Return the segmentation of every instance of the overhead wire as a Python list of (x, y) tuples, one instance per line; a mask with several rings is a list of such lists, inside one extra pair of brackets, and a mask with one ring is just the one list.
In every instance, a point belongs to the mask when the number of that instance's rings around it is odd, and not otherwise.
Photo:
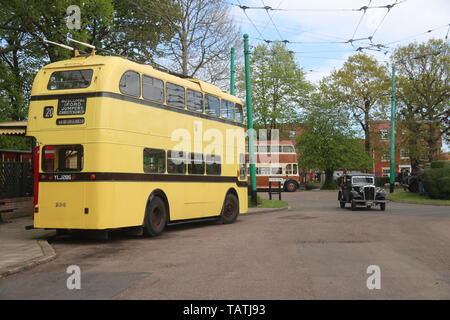
[[(282, 41), (283, 39), (283, 37), (277, 27), (274, 21), (269, 13), (269, 9), (268, 10), (267, 8), (266, 13), (268, 16), (271, 22), (279, 36)], [(268, 8), (270, 8), (269, 7), (265, 5), (264, 0), (261, 0), (264, 6)]]
[(397, 1), (393, 4), (391, 4), (380, 6), (365, 6), (358, 8), (332, 8), (328, 9), (318, 8), (292, 8), (288, 9), (284, 8), (275, 8), (268, 6), (249, 6), (243, 5), (238, 1), (239, 4), (231, 3), (230, 4), (238, 7), (244, 10), (259, 10), (282, 11), (308, 11), (323, 12), (344, 11), (355, 12), (373, 9), (378, 9), (385, 8), (389, 10), (395, 6), (407, 1), (409, 0), (405, 0), (401, 1)]
[(362, 6), (363, 12), (354, 31), (352, 35), (351, 39), (355, 39), (354, 38), (359, 27), (363, 19), (366, 14), (367, 10), (370, 5), (372, 1), (373, 0), (369, 0), (369, 2), (367, 6), (363, 7)]

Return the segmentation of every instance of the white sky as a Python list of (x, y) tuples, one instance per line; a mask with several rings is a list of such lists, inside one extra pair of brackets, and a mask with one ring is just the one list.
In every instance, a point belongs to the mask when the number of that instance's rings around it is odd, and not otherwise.
[[(296, 44), (288, 44), (288, 48), (293, 51), (303, 53), (296, 53), (297, 60), (307, 73), (307, 78), (315, 83), (332, 70), (341, 66), (347, 57), (355, 53), (356, 48), (367, 45), (370, 41), (355, 42), (354, 47), (350, 44), (329, 43), (336, 41), (345, 41), (350, 40), (362, 15), (362, 11), (268, 11), (280, 33), (278, 33), (265, 10), (246, 10), (247, 14), (257, 27), (259, 34), (240, 8), (233, 6), (231, 11), (237, 23), (241, 26), (241, 32), (250, 34), (250, 44), (255, 45), (262, 42), (256, 38), (275, 40), (304, 41), (310, 43)], [(422, 41), (432, 38), (444, 38), (449, 29), (450, 17), (450, 0), (408, 0), (393, 7), (377, 30), (372, 39), (373, 43), (385, 44), (409, 37), (410, 39), (392, 44), (390, 48), (406, 44), (415, 40)], [(229, 3), (261, 7), (265, 5), (275, 8), (290, 9), (357, 9), (369, 4), (370, 0), (227, 0)], [(363, 38), (372, 35), (388, 10), (384, 8), (368, 10), (360, 24), (354, 38)], [(370, 6), (381, 6), (395, 3), (397, 0), (372, 0)], [(365, 52), (374, 55), (380, 60), (388, 60), (389, 54), (366, 50)], [(438, 27), (442, 27), (434, 32), (414, 37), (410, 37)]]
[[(260, 7), (269, 6), (273, 8), (290, 9), (290, 11), (272, 11), (247, 9), (246, 12), (253, 24), (249, 20), (241, 8), (232, 5), (231, 12), (235, 20), (241, 29), (242, 33), (248, 33), (250, 37), (250, 45), (254, 46), (263, 42), (261, 38), (268, 40), (278, 40), (301, 41), (306, 43), (296, 44), (291, 43), (287, 45), (288, 49), (296, 52), (296, 59), (300, 66), (305, 70), (307, 79), (315, 83), (328, 74), (335, 68), (340, 68), (348, 56), (355, 54), (358, 47), (369, 45), (369, 39), (354, 43), (354, 45), (334, 42), (344, 42), (350, 39), (366, 38), (374, 33), (372, 41), (376, 44), (388, 45), (389, 53), (366, 50), (364, 52), (372, 55), (382, 62), (389, 60), (390, 52), (398, 46), (407, 44), (414, 41), (421, 42), (433, 38), (445, 39), (447, 33), (450, 41), (449, 25), (450, 21), (450, 0), (408, 0), (398, 4), (391, 9), (384, 19), (387, 9), (383, 8), (367, 10), (357, 29), (356, 28), (362, 16), (362, 11), (296, 11), (291, 9), (358, 9), (364, 6), (383, 6), (402, 1), (399, 0), (266, 0), (226, 0), (231, 4), (244, 5), (250, 7)], [(437, 30), (427, 33), (428, 30), (437, 28)], [(444, 145), (443, 149), (448, 151), (449, 147)], [(267, 14), (271, 15), (273, 23)]]

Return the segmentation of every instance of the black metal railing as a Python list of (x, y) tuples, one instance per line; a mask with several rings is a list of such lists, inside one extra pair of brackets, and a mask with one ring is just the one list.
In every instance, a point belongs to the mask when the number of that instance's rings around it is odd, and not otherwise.
[(32, 167), (31, 163), (25, 162), (0, 162), (0, 199), (20, 197), (27, 197), (32, 196), (33, 192), (33, 174)]

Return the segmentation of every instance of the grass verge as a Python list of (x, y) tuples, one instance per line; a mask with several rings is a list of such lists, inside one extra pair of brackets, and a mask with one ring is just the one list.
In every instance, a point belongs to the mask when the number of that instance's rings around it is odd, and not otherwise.
[(420, 204), (431, 204), (446, 205), (450, 205), (450, 200), (431, 199), (427, 196), (423, 196), (416, 193), (413, 193), (402, 190), (397, 190), (393, 193), (389, 193), (388, 195), (388, 199), (391, 200), (399, 202), (408, 202)]
[(283, 208), (288, 206), (288, 203), (284, 201), (280, 200), (270, 200), (264, 199), (259, 196), (257, 196), (257, 201), (258, 205), (256, 206), (253, 205), (252, 206), (250, 196), (248, 199), (249, 208)]

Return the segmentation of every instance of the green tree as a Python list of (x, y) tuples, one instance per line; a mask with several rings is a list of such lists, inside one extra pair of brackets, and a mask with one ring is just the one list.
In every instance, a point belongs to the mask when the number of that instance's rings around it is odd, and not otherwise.
[(415, 168), (425, 160), (429, 162), (436, 160), (439, 153), (440, 139), (449, 139), (450, 129), (450, 48), (449, 44), (441, 40), (432, 39), (425, 43), (413, 43), (397, 49), (392, 58), (397, 70), (398, 78), (397, 87), (398, 109), (400, 116), (401, 136), (404, 144), (408, 149), (412, 167)]
[[(70, 58), (71, 52), (56, 46), (45, 43), (42, 39), (46, 39), (60, 43), (66, 43), (66, 36), (107, 49), (116, 54), (124, 55), (142, 62), (151, 62), (158, 53), (157, 47), (164, 41), (168, 41), (172, 38), (173, 32), (164, 22), (163, 15), (157, 13), (164, 9), (164, 16), (171, 14), (176, 14), (176, 6), (171, 0), (149, 1), (139, 0), (133, 1), (105, 0), (0, 0), (0, 120), (22, 120), (26, 118), (32, 82), (37, 71), (44, 65), (50, 62)], [(66, 10), (71, 5), (78, 5), (81, 10), (81, 30), (70, 30), (66, 24)], [(85, 46), (78, 49), (85, 51)], [(157, 7), (159, 11), (152, 10)]]
[(331, 102), (343, 112), (349, 112), (353, 120), (360, 126), (364, 133), (365, 141), (365, 150), (369, 155), (371, 152), (371, 130), (370, 125), (373, 120), (386, 119), (386, 109), (388, 102), (390, 81), (386, 66), (380, 65), (377, 60), (365, 54), (357, 54), (348, 58), (341, 69), (335, 70), (332, 74), (321, 81), (320, 90)]
[[(269, 46), (264, 44), (257, 46), (254, 50), (251, 59), (252, 100), (254, 111), (254, 118), (255, 128), (263, 128), (269, 131), (272, 129), (279, 129), (280, 124), (293, 123), (298, 122), (301, 110), (300, 106), (305, 104), (308, 96), (314, 87), (305, 80), (305, 73), (297, 64), (292, 53), (288, 51), (284, 43), (275, 42)], [(242, 69), (239, 76), (239, 86), (241, 92), (245, 92), (245, 77)]]
[(324, 171), (326, 179), (322, 189), (332, 189), (336, 186), (333, 180), (333, 172), (337, 170), (346, 170), (351, 169), (370, 170), (372, 167), (372, 160), (365, 151), (362, 143), (357, 139), (355, 134), (349, 125), (348, 117), (337, 109), (332, 104), (324, 102), (321, 98), (316, 95), (313, 100), (312, 104), (307, 110), (305, 115), (304, 126), (305, 130), (303, 134), (298, 137), (296, 146), (299, 153), (299, 166), (304, 169), (316, 169)]

